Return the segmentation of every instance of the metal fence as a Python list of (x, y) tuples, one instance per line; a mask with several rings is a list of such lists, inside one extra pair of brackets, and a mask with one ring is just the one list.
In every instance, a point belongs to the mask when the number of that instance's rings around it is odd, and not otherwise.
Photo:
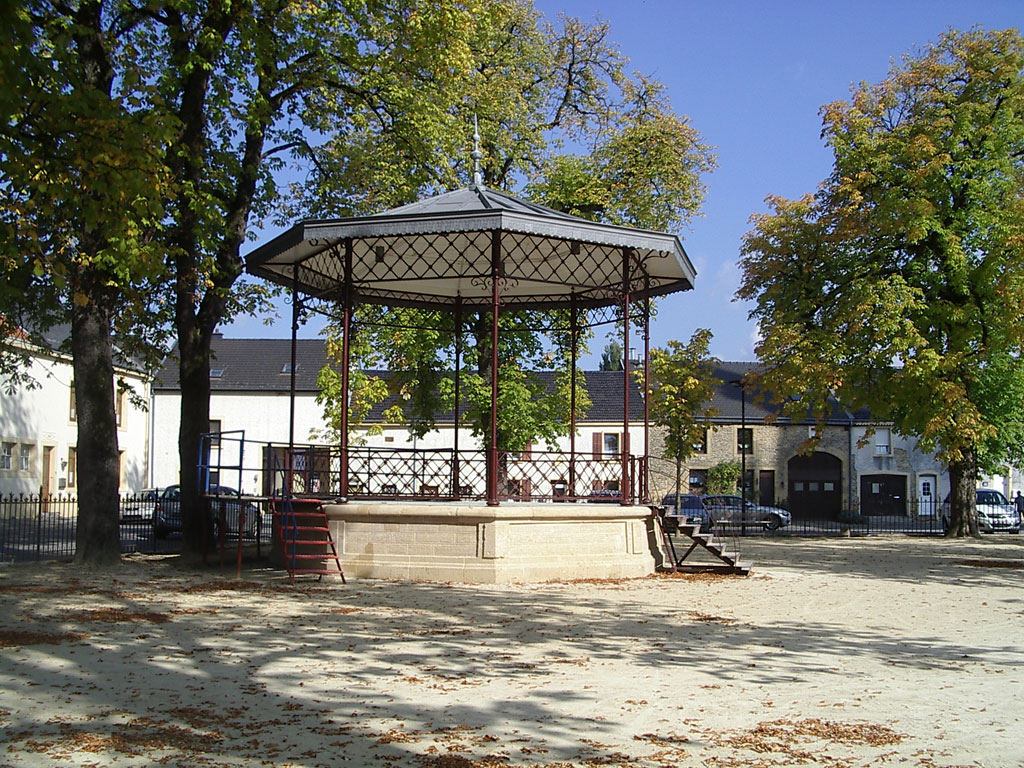
[[(719, 503), (705, 506), (715, 531), (727, 535), (815, 536), (844, 535), (862, 536), (882, 534), (943, 535), (948, 523), (948, 512), (943, 505), (910, 499), (899, 511), (904, 513), (862, 514), (858, 510), (822, 515), (792, 515), (790, 521), (774, 521), (772, 509), (749, 503), (746, 515), (734, 505)], [(0, 563), (24, 562), (74, 557), (77, 520), (77, 498), (65, 495), (0, 495)], [(175, 553), (181, 550), (180, 532), (158, 534), (152, 521), (156, 498), (150, 494), (121, 496), (119, 513), (119, 540), (122, 553)], [(979, 517), (983, 522), (983, 531), (1017, 533), (1021, 526), (1020, 518), (1008, 508), (978, 504)], [(270, 512), (262, 509), (255, 533), (244, 533), (245, 543), (267, 544), (271, 535)], [(237, 546), (237, 535), (232, 535), (233, 541), (224, 544), (229, 550)], [(591, 497), (590, 501), (619, 500), (616, 495), (607, 499)], [(524, 496), (531, 496), (529, 486), (524, 483)]]
[[(204, 434), (199, 452), (204, 458), (199, 468), (200, 486), (218, 485), (239, 491), (244, 496), (271, 498), (285, 495), (366, 500), (434, 498), (441, 500), (484, 501), (487, 497), (487, 453), (481, 449), (369, 446), (350, 446), (343, 456), (340, 446), (332, 445), (262, 443), (246, 439), (243, 430)], [(644, 504), (648, 498), (646, 457), (629, 456), (624, 469), (621, 454), (597, 454), (590, 452), (497, 451), (497, 501), (621, 501), (624, 492), (629, 500)]]
[[(706, 503), (705, 507), (714, 523), (716, 530), (742, 535), (765, 534), (787, 536), (843, 535), (862, 536), (879, 534), (928, 535), (943, 536), (949, 525), (949, 505), (937, 503), (933, 498), (909, 498), (889, 505), (883, 510), (874, 505), (821, 514), (784, 512), (780, 515), (775, 514), (778, 509), (749, 502), (745, 516), (737, 504)], [(980, 527), (983, 533), (1018, 533), (1023, 525), (1020, 517), (1012, 507), (1001, 505), (977, 504), (976, 508)]]
[[(22, 495), (0, 496), (0, 563), (26, 562), (73, 558), (75, 551), (78, 510), (77, 498), (73, 495)], [(181, 550), (181, 531), (161, 532), (155, 527), (153, 514), (158, 500), (151, 492), (144, 495), (122, 495), (119, 500), (119, 540), (121, 553), (175, 553)], [(262, 513), (256, 522), (255, 532), (247, 531), (243, 536), (243, 543), (267, 544), (272, 536), (268, 513)], [(237, 542), (237, 534), (225, 532), (225, 547), (231, 549)]]

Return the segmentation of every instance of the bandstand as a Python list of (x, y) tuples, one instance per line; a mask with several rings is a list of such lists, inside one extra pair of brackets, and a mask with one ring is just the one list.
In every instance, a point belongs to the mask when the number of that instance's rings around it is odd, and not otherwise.
[[(675, 235), (597, 223), (549, 209), (485, 187), (477, 173), (471, 186), (371, 216), (300, 222), (247, 256), (247, 271), (291, 290), (293, 306), (293, 348), (303, 310), (332, 314), (342, 329), (341, 387), (347, 398), (354, 314), (361, 305), (407, 306), (448, 313), (453, 325), (455, 447), (432, 456), (436, 470), (430, 485), (403, 485), (402, 450), (349, 445), (348, 409), (342, 409), (341, 444), (322, 448), (320, 464), (309, 458), (296, 467), (295, 455), (314, 456), (316, 449), (295, 444), (294, 417), (286, 455), (289, 477), (284, 493), (318, 500), (322, 505), (345, 573), (356, 576), (487, 583), (562, 579), (635, 577), (653, 572), (647, 480), (648, 418), (645, 393), (634, 390), (631, 405), (631, 331), (643, 336), (643, 368), (647, 368), (651, 298), (692, 288), (696, 271)], [(558, 309), (567, 320), (572, 349), (569, 451), (533, 453), (529, 463), (536, 482), (513, 482), (508, 471), (510, 453), (499, 442), (500, 316), (505, 312)], [(576, 446), (576, 358), (580, 330), (599, 322), (614, 322), (621, 330), (624, 351), (621, 443), (616, 455), (597, 458)], [(490, 416), (481, 449), (459, 445), (461, 346), (467, 318), (489, 323)], [(642, 450), (634, 456), (629, 433), (639, 410), (644, 425)], [(596, 464), (618, 477), (595, 493)]]

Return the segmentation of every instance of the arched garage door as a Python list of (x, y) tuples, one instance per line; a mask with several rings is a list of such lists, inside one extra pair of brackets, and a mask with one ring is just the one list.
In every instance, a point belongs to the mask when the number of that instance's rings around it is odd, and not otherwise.
[(788, 461), (788, 492), (789, 508), (794, 517), (834, 519), (841, 512), (842, 466), (841, 460), (827, 453), (817, 452), (809, 456), (796, 456)]

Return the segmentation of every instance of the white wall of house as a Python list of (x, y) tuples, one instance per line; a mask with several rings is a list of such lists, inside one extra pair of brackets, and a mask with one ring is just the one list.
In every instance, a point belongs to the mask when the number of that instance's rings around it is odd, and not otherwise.
[[(215, 392), (211, 393), (210, 410), (211, 422), (219, 422), (221, 432), (244, 431), (245, 451), (262, 443), (288, 444), (290, 404), (288, 392)], [(180, 482), (180, 464), (178, 448), (181, 397), (178, 392), (156, 390), (153, 399), (153, 433), (151, 486), (160, 488)], [(311, 393), (300, 393), (296, 398), (295, 443), (310, 443), (311, 430), (322, 426), (322, 408)], [(251, 477), (260, 465), (261, 454), (244, 455), (239, 463), (236, 441), (230, 438), (222, 441), (219, 459), (221, 464), (242, 465), (243, 491), (257, 493), (252, 484), (260, 482)], [(231, 487), (238, 485), (239, 471), (222, 472), (221, 482)], [(219, 458), (215, 454), (210, 460), (216, 464)]]
[[(77, 464), (78, 425), (72, 411), (73, 370), (69, 359), (56, 355), (33, 353), (28, 372), (38, 385), (34, 388), (22, 387), (0, 398), (0, 494), (57, 493), (75, 494), (78, 485)], [(124, 394), (121, 401), (121, 418), (118, 430), (118, 448), (121, 453), (121, 493), (134, 493), (144, 488), (147, 472), (148, 414)], [(137, 374), (122, 371), (121, 376), (145, 403), (149, 398), (149, 384)]]
[(942, 503), (950, 491), (949, 478), (947, 468), (932, 455), (919, 450), (917, 438), (902, 436), (889, 426), (877, 426), (873, 435), (868, 436), (869, 426), (854, 426), (853, 431), (854, 495), (861, 496), (862, 478), (883, 475), (905, 478), (907, 498), (913, 501)]

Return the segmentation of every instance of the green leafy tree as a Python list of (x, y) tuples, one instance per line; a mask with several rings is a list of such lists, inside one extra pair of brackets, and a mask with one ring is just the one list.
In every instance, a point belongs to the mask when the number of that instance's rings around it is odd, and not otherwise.
[(705, 442), (707, 432), (711, 427), (711, 420), (719, 411), (710, 405), (716, 387), (723, 383), (713, 375), (718, 360), (709, 356), (708, 349), (712, 335), (709, 329), (697, 329), (687, 344), (671, 340), (665, 349), (651, 350), (650, 367), (650, 411), (653, 421), (664, 429), (665, 458), (675, 459), (675, 486), (677, 509), (680, 501), (682, 463), (697, 452), (699, 446)]
[(834, 169), (817, 194), (793, 201), (770, 197), (771, 213), (754, 217), (754, 229), (744, 238), (740, 297), (756, 301), (751, 315), (763, 332), (757, 352), (765, 365), (765, 389), (802, 396), (787, 403), (790, 415), (805, 416), (808, 407), (824, 419), (831, 394), (850, 407), (866, 406), (879, 418), (891, 419), (900, 432), (915, 436), (949, 466), (952, 488), (952, 536), (977, 532), (973, 495), (976, 467), (1006, 460), (1008, 447), (1019, 446), (1024, 402), (1021, 397), (1024, 332), (1024, 129), (1024, 42), (1016, 31), (948, 32), (936, 43), (894, 65), (885, 81), (857, 86), (849, 100), (825, 105), (823, 134), (835, 154)]
[(742, 469), (740, 461), (723, 461), (709, 468), (706, 475), (706, 489), (708, 494), (713, 495), (734, 494), (739, 487), (740, 477)]
[(623, 370), (623, 353), (622, 346), (618, 342), (612, 341), (606, 345), (601, 357), (599, 365), (599, 370), (604, 371), (616, 371)]
[(198, 553), (205, 533), (199, 513), (196, 468), (199, 458), (199, 436), (209, 425), (210, 342), (219, 323), (237, 313), (261, 308), (265, 289), (239, 279), (243, 269), (241, 250), (253, 222), (272, 215), (282, 196), (274, 177), (292, 161), (321, 180), (334, 177), (319, 144), (342, 144), (353, 151), (343, 163), (352, 173), (352, 204), (374, 204), (374, 188), (360, 185), (370, 175), (389, 186), (398, 179), (380, 160), (376, 138), (382, 135), (412, 156), (435, 146), (455, 102), (462, 97), (471, 72), (468, 36), (475, 18), (493, 4), (484, 0), (410, 0), (355, 2), (292, 3), (281, 0), (229, 0), (220, 3), (162, 0), (134, 7), (141, 20), (128, 37), (132, 53), (151, 67), (158, 90), (152, 104), (166, 111), (178, 127), (164, 157), (177, 191), (167, 201), (167, 221), (162, 236), (168, 248), (172, 279), (162, 302), (175, 328), (182, 400), (179, 441), (185, 550)]
[[(153, 75), (144, 62), (134, 61), (123, 37), (137, 20), (128, 7), (112, 8), (99, 0), (84, 0), (66, 5), (46, 2), (6, 6), (0, 73), (2, 84), (0, 136), (0, 313), (4, 333), (25, 331), (36, 344), (45, 345), (43, 331), (58, 323), (70, 322), (70, 341), (62, 351), (71, 352), (77, 410), (78, 493), (77, 562), (102, 566), (119, 561), (118, 514), (119, 460), (114, 402), (115, 374), (114, 336), (123, 355), (139, 354), (155, 363), (154, 335), (160, 326), (147, 320), (153, 308), (151, 288), (163, 273), (165, 252), (155, 235), (166, 213), (162, 204), (173, 188), (162, 160), (175, 128), (173, 121), (149, 109), (145, 99), (152, 93)], [(0, 374), (17, 377), (24, 360), (0, 350)]]
[[(317, 153), (318, 179), (304, 186), (302, 207), (326, 215), (348, 215), (406, 202), (424, 193), (446, 191), (469, 181), (466, 129), (478, 116), (482, 140), (484, 181), (489, 188), (510, 189), (525, 177), (525, 194), (538, 202), (595, 220), (659, 229), (677, 229), (698, 213), (704, 194), (702, 175), (715, 167), (714, 154), (684, 117), (674, 114), (660, 84), (625, 72), (623, 55), (610, 43), (608, 26), (561, 17), (557, 24), (542, 24), (529, 3), (488, 2), (467, 36), (473, 74), (461, 96), (436, 123), (437, 133), (412, 143), (398, 141), (399, 133), (386, 123), (367, 123), (357, 135), (340, 135)], [(567, 431), (571, 360), (567, 313), (501, 313), (499, 447), (516, 450), (535, 440), (551, 441)], [(406, 309), (357, 310), (358, 334), (371, 338), (370, 357), (356, 358), (355, 367), (370, 368), (381, 365), (394, 371), (390, 386), (406, 405), (403, 416), (414, 432), (431, 429), (436, 406), (452, 407), (452, 319)], [(489, 440), (490, 324), (485, 314), (466, 318), (464, 393), (467, 419), (476, 433)], [(567, 138), (589, 149), (588, 156), (558, 154)], [(556, 370), (556, 390), (548, 393), (537, 373), (541, 370)], [(577, 402), (582, 413), (587, 403), (582, 376), (578, 376)], [(534, 329), (560, 327), (546, 343)], [(341, 391), (324, 392), (328, 410)], [(587, 332), (578, 339), (581, 353), (586, 351)], [(637, 141), (649, 145), (647, 154), (634, 146)], [(415, 329), (439, 328), (440, 334)]]

